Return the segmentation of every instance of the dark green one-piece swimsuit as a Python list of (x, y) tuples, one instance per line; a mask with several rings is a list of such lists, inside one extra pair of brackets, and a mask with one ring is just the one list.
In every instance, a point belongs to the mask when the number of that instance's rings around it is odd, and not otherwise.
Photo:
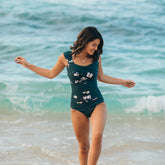
[(104, 102), (104, 100), (98, 87), (97, 84), (98, 66), (99, 62), (97, 61), (95, 61), (89, 65), (85, 66), (81, 66), (74, 63), (72, 59), (72, 55), (70, 55), (71, 51), (68, 51), (63, 53), (68, 63), (67, 66), (67, 73), (70, 80), (72, 90), (71, 99), (71, 108), (77, 110), (81, 112), (87, 117), (89, 118), (91, 115), (96, 106), (97, 105), (103, 102)]

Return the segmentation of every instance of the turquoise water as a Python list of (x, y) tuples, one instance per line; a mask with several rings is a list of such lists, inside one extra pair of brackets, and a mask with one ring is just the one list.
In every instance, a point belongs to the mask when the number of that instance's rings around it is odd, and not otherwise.
[(0, 86), (0, 106), (7, 109), (12, 109), (24, 111), (38, 111), (42, 110), (53, 111), (61, 110), (64, 111), (70, 109), (70, 88), (69, 81), (66, 74), (66, 70), (53, 80), (49, 80), (39, 76), (24, 68), (14, 63), (14, 59), (18, 56), (23, 56), (32, 64), (45, 68), (51, 69), (57, 61), (59, 55), (68, 49), (76, 39), (79, 32), (86, 26), (96, 26), (102, 34), (104, 39), (104, 52), (102, 56), (102, 62), (104, 73), (113, 77), (117, 77), (125, 79), (133, 79), (136, 83), (136, 87), (132, 89), (128, 89), (124, 87), (99, 83), (99, 85), (109, 109), (113, 112), (159, 113), (164, 114), (165, 108), (165, 104), (164, 100), (165, 96), (165, 81), (164, 77), (165, 73), (165, 52), (164, 48), (165, 42), (164, 38), (165, 36), (165, 2), (162, 0), (155, 1), (145, 0), (126, 1), (122, 2), (121, 0), (109, 1), (104, 0), (102, 1), (93, 0), (89, 1), (55, 1), (51, 0), (33, 1), (24, 1), (20, 0), (10, 1), (2, 0), (0, 7)]
[(1, 0), (0, 3), (0, 136), (0, 163), (6, 165), (10, 164), (19, 165), (26, 164), (49, 165), (53, 164), (62, 165), (78, 165), (78, 145), (72, 128), (70, 116), (70, 100), (71, 90), (68, 77), (67, 78), (66, 69), (58, 76), (52, 80), (42, 77), (15, 63), (14, 60), (17, 56), (22, 56), (26, 58), (28, 62), (43, 68), (51, 69), (55, 64), (60, 54), (68, 50), (75, 40), (79, 32), (86, 26), (96, 26), (103, 36), (104, 41), (104, 45), (102, 57), (102, 64), (104, 73), (113, 77), (125, 79), (130, 79), (136, 82), (136, 86), (130, 89), (121, 86), (106, 84), (99, 82), (98, 84), (107, 105), (108, 111), (108, 119), (104, 135), (102, 154), (97, 165), (153, 165), (157, 164), (161, 165), (165, 165), (165, 129), (165, 64), (165, 51), (164, 47), (165, 43), (165, 0), (134, 0), (130, 1), (114, 0), (109, 1), (107, 0), (73, 0), (69, 1), (65, 0), (37, 0), (33, 1), (29, 0), (15, 0), (11, 1), (7, 0)]

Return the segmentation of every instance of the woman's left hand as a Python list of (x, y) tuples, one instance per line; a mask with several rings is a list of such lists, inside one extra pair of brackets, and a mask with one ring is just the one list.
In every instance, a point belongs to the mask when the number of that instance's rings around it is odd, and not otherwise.
[(122, 84), (122, 85), (126, 87), (131, 88), (135, 86), (135, 82), (131, 80), (124, 80)]

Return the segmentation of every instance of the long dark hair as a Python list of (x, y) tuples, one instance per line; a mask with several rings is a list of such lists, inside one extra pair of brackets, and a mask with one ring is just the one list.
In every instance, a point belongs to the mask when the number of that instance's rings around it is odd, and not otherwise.
[(93, 61), (95, 61), (99, 59), (99, 57), (103, 52), (102, 47), (103, 49), (103, 42), (104, 44), (102, 36), (96, 28), (97, 27), (88, 26), (90, 27), (87, 27), (82, 30), (77, 37), (77, 39), (70, 48), (72, 51), (73, 52), (70, 54), (75, 56), (81, 52), (89, 42), (91, 42), (96, 39), (100, 39), (100, 43), (98, 46), (97, 52), (96, 50), (92, 56), (88, 55), (86, 56), (89, 58), (93, 58)]

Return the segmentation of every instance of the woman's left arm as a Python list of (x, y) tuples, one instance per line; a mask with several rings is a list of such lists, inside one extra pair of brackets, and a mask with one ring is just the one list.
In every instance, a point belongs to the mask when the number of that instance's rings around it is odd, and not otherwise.
[(98, 81), (110, 84), (122, 85), (127, 87), (130, 88), (135, 86), (135, 82), (131, 80), (125, 80), (117, 78), (111, 77), (107, 75), (106, 76), (103, 72), (101, 61), (101, 55), (99, 59), (99, 64), (98, 75), (97, 77)]

